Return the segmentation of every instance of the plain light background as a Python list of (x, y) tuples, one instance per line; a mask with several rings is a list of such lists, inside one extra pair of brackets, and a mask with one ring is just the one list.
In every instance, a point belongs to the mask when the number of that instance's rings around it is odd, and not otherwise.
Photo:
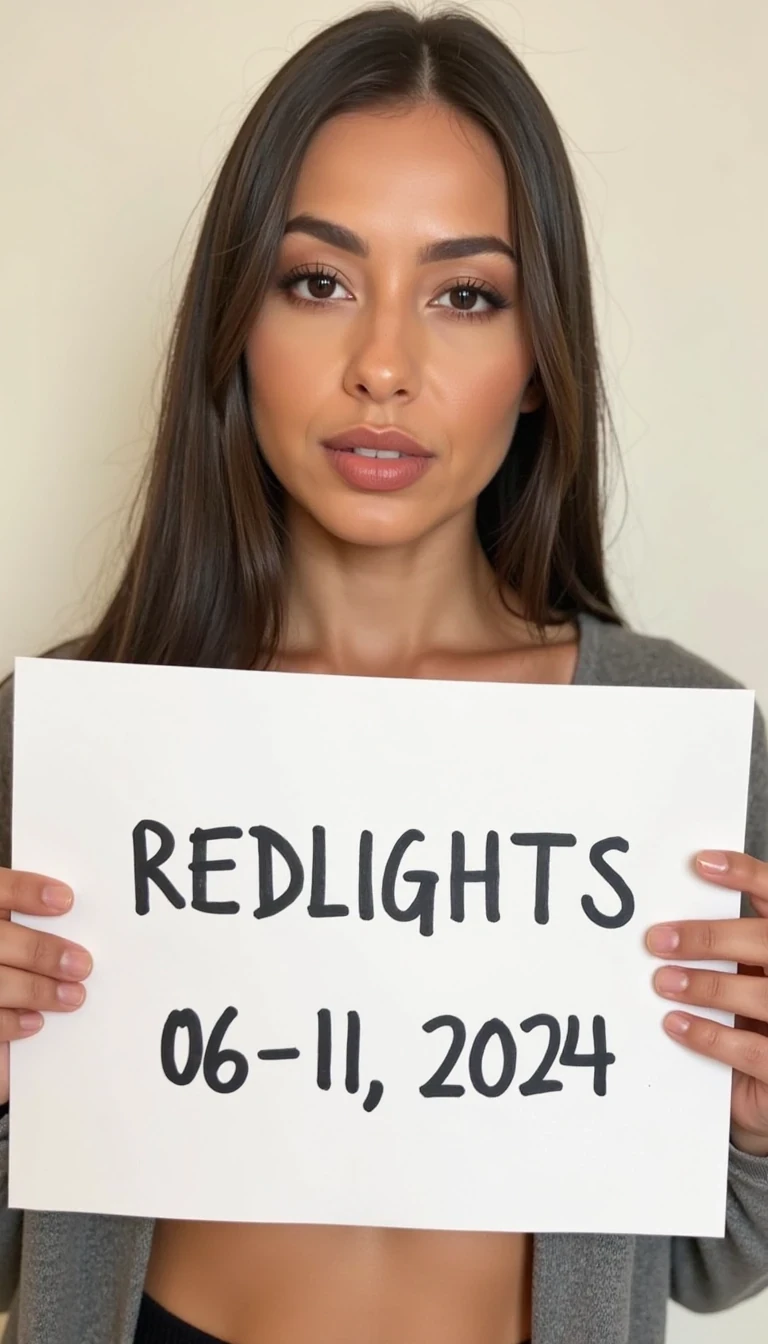
[[(0, 379), (3, 437), (0, 452), (0, 675), (22, 654), (34, 654), (84, 629), (110, 588), (125, 513), (151, 434), (167, 334), (209, 188), (250, 103), (277, 67), (319, 28), (348, 12), (350, 6), (286, 0), (274, 7), (243, 0), (66, 0), (0, 0), (0, 168), (2, 173)], [(543, 90), (566, 137), (585, 203), (594, 264), (597, 314), (627, 483), (618, 474), (611, 504), (609, 561), (617, 596), (636, 629), (673, 638), (751, 686), (768, 709), (766, 506), (768, 495), (765, 353), (768, 105), (764, 60), (768, 42), (768, 7), (756, 0), (611, 0), (522, 0), (464, 6), (490, 21), (518, 52)], [(724, 1315), (699, 1318), (671, 1309), (671, 1344), (729, 1340), (762, 1344), (768, 1325), (768, 1294)]]

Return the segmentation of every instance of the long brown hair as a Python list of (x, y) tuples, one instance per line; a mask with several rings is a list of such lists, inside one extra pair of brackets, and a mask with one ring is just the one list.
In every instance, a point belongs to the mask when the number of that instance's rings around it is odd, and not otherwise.
[(261, 454), (252, 423), (244, 351), (247, 335), (272, 278), (294, 185), (310, 139), (329, 117), (359, 109), (440, 100), (473, 119), (492, 136), (508, 176), (523, 296), (537, 373), (545, 395), (540, 410), (521, 415), (505, 461), (477, 502), (477, 527), (481, 543), (501, 582), (513, 585), (525, 616), (539, 628), (586, 611), (621, 624), (606, 583), (603, 553), (603, 461), (611, 426), (597, 350), (583, 221), (572, 170), (555, 119), (524, 66), (488, 25), (453, 6), (419, 16), (405, 5), (387, 4), (354, 12), (315, 35), (280, 68), (250, 109), (223, 163), (207, 208), (174, 325), (165, 372), (153, 453), (137, 505), (142, 509), (133, 549), (109, 606), (80, 651), (80, 657), (109, 661), (245, 667), (269, 667), (280, 647), (285, 546), (281, 488)]

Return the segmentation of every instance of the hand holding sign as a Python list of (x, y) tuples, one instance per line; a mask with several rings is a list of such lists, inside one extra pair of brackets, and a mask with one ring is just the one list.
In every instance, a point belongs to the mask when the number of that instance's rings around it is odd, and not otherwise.
[(43, 1025), (43, 1011), (67, 1012), (76, 1009), (84, 1002), (85, 990), (79, 982), (91, 972), (91, 958), (85, 949), (53, 934), (34, 931), (9, 922), (11, 913), (50, 916), (66, 913), (72, 905), (72, 892), (68, 887), (38, 874), (0, 869), (0, 1025), (0, 1106), (9, 1100), (8, 1042), (35, 1035)]
[[(733, 1137), (741, 1148), (760, 1154), (768, 1153), (768, 865), (742, 853), (701, 853), (696, 860), (702, 877), (750, 894), (758, 920), (687, 921), (677, 926), (656, 926), (648, 931), (647, 944), (656, 955), (691, 960), (731, 960), (741, 963), (738, 975), (665, 966), (655, 974), (655, 986), (661, 995), (690, 1005), (722, 1008), (738, 1015), (738, 1027), (732, 1028), (686, 1014), (673, 1013), (664, 1021), (669, 1033), (692, 1049), (727, 1063), (735, 1070), (732, 1100)], [(71, 889), (42, 875), (0, 870), (0, 980), (0, 1105), (8, 1100), (8, 1042), (36, 1034), (43, 1025), (43, 1011), (71, 1012), (83, 1003), (86, 991), (79, 982), (91, 972), (91, 957), (86, 950), (55, 935), (31, 931), (7, 922), (11, 911), (56, 916), (72, 908)], [(318, 1031), (318, 1073), (328, 1072), (330, 1023), (320, 1017)]]
[(696, 1006), (717, 1008), (737, 1015), (737, 1026), (731, 1027), (677, 1011), (664, 1022), (671, 1035), (696, 1051), (733, 1067), (732, 1116), (732, 1139), (741, 1149), (759, 1156), (768, 1155), (768, 864), (738, 852), (706, 852), (699, 853), (696, 865), (702, 877), (750, 896), (757, 919), (687, 921), (650, 929), (647, 940), (650, 950), (660, 956), (694, 961), (721, 960), (739, 962), (739, 974), (667, 966), (655, 973), (656, 990), (666, 997)]
[[(724, 928), (739, 908), (735, 894), (696, 881), (689, 856), (708, 840), (737, 851), (743, 840), (754, 702), (749, 692), (453, 683), (20, 660), (16, 688), (13, 863), (20, 869), (57, 873), (76, 891), (65, 931), (95, 955), (87, 1002), (70, 1023), (52, 1014), (44, 1032), (13, 1049), (10, 1206), (186, 1218), (467, 1229), (721, 1235), (725, 1206), (731, 1077), (721, 1064), (682, 1051), (663, 1033), (645, 937), (649, 924), (698, 918)], [(31, 931), (51, 936), (38, 914), (16, 916)], [(701, 1011), (727, 1034), (729, 1018), (715, 1006)], [(758, 920), (739, 926), (757, 946)]]

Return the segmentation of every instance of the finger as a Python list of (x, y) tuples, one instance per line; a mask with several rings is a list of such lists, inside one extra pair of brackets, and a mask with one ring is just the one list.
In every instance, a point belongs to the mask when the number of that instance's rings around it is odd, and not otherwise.
[(664, 1027), (670, 1036), (697, 1053), (719, 1061), (763, 1083), (768, 1085), (768, 1039), (747, 1030), (741, 1030), (693, 1015), (676, 1011), (664, 1018)]
[(710, 881), (735, 890), (742, 891), (761, 900), (768, 902), (768, 864), (743, 853), (728, 851), (701, 851), (696, 856), (696, 869), (700, 875)]
[(73, 893), (71, 888), (53, 878), (20, 870), (0, 869), (0, 917), (7, 919), (11, 911), (34, 915), (52, 915), (65, 913), (73, 905)]
[(44, 1017), (40, 1012), (26, 1011), (18, 1012), (8, 1009), (0, 1009), (0, 1041), (5, 1042), (26, 1038), (37, 1033), (44, 1026)]
[(653, 926), (646, 935), (646, 945), (655, 955), (680, 960), (723, 960), (755, 965), (768, 965), (768, 920), (757, 918), (739, 918), (730, 920), (693, 920)]
[(0, 967), (7, 966), (31, 971), (37, 974), (66, 980), (80, 980), (86, 978), (92, 970), (92, 958), (86, 949), (61, 937), (17, 924), (0, 925)]
[(0, 1001), (4, 1007), (41, 1012), (50, 1011), (70, 1011), (79, 1007), (85, 999), (85, 988), (80, 984), (67, 981), (58, 981), (42, 975), (38, 975), (22, 970), (0, 967)]
[(768, 979), (764, 976), (750, 976), (711, 970), (698, 970), (674, 966), (661, 966), (654, 975), (654, 987), (661, 996), (680, 1002), (697, 1006), (715, 1008), (760, 1022), (768, 1022)]

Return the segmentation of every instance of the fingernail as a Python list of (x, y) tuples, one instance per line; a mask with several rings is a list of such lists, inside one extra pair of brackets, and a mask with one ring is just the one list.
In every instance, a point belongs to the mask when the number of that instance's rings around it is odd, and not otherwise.
[(32, 1012), (20, 1013), (19, 1022), (20, 1029), (23, 1034), (31, 1034), (37, 1031), (43, 1026), (44, 1020), (40, 1013)]
[(690, 1025), (690, 1019), (685, 1015), (678, 1013), (671, 1013), (664, 1019), (664, 1026), (669, 1033), (674, 1036), (684, 1036), (689, 1029)]
[(675, 951), (680, 943), (680, 936), (677, 930), (671, 926), (660, 925), (653, 928), (648, 932), (646, 941), (650, 950), (658, 954), (665, 954)]
[(57, 986), (56, 993), (59, 1002), (68, 1006), (78, 1006), (82, 1003), (85, 996), (85, 991), (82, 985), (74, 983), (62, 983)]
[(59, 968), (74, 979), (83, 979), (89, 974), (92, 968), (92, 959), (89, 953), (84, 949), (72, 947), (64, 951), (60, 959)]
[(707, 872), (718, 873), (726, 872), (729, 867), (729, 860), (725, 853), (717, 851), (702, 851), (696, 857), (696, 861), (698, 866)]
[(42, 890), (41, 897), (42, 902), (50, 908), (62, 912), (68, 910), (71, 906), (73, 902), (73, 894), (70, 888), (64, 885), (49, 885)]
[(655, 975), (654, 982), (657, 990), (663, 994), (679, 994), (688, 989), (690, 981), (688, 975), (680, 969), (672, 967), (663, 967)]

